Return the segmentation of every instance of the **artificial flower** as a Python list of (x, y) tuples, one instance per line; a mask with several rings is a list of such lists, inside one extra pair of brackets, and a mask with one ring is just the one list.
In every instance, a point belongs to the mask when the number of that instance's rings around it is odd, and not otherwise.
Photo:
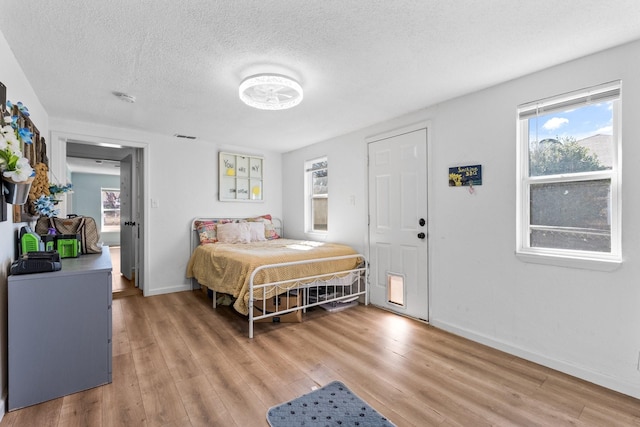
[[(27, 107), (20, 102), (17, 102), (16, 106), (21, 113), (26, 117), (29, 117), (30, 114)], [(13, 110), (13, 105), (10, 100), (7, 100), (6, 103), (7, 108), (9, 111)]]
[(55, 196), (56, 195), (64, 193), (69, 192), (72, 190), (73, 184), (69, 183), (65, 185), (52, 184), (49, 186), (49, 190), (50, 194)]
[[(3, 177), (8, 178), (16, 182), (21, 182), (26, 181), (35, 174), (27, 159), (22, 156), (21, 147), (21, 143), (28, 144), (32, 144), (32, 132), (26, 128), (20, 128), (18, 124), (18, 117), (14, 116), (6, 115), (7, 112), (0, 110), (0, 169)], [(20, 102), (15, 105), (23, 115), (28, 116), (29, 114), (27, 107)], [(6, 105), (9, 111), (14, 108), (13, 104), (7, 100)]]
[(57, 208), (56, 210), (54, 202), (50, 196), (41, 195), (38, 199), (34, 200), (34, 204), (35, 210), (38, 214), (42, 216), (53, 217), (58, 215), (59, 211)]
[(17, 132), (18, 132), (18, 138), (26, 144), (30, 144), (32, 143), (32, 139), (33, 133), (27, 128), (19, 128)]
[(17, 160), (13, 170), (6, 170), (3, 172), (3, 176), (10, 179), (15, 182), (20, 182), (28, 180), (32, 176), (34, 172), (33, 168), (30, 165), (28, 159), (22, 157)]

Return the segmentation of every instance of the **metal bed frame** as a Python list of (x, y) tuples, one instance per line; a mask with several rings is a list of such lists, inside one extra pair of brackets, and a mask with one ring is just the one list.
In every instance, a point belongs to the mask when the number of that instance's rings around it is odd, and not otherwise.
[[(351, 302), (364, 297), (364, 304), (369, 305), (368, 279), (368, 264), (362, 253), (344, 256), (332, 257), (265, 265), (256, 268), (250, 276), (248, 313), (249, 331), (249, 339), (254, 337), (254, 323), (263, 319), (282, 316), (300, 310), (304, 313), (309, 308), (325, 304), (333, 304)], [(254, 283), (254, 279), (259, 272), (264, 270), (281, 268), (288, 266), (357, 258), (363, 260), (356, 268), (352, 269), (261, 284)], [(267, 295), (278, 295), (274, 300), (274, 310), (265, 311), (261, 314), (256, 315), (254, 311), (255, 301), (262, 300), (265, 308)], [(195, 221), (212, 220), (218, 220), (222, 218), (206, 218), (198, 217), (191, 222), (190, 256), (199, 243), (195, 225)], [(273, 217), (272, 221), (279, 235), (283, 234), (282, 220)], [(213, 300), (212, 307), (216, 309), (217, 301), (216, 291), (212, 288)], [(192, 283), (192, 288), (197, 289), (206, 286), (200, 285), (194, 277)], [(296, 300), (296, 305), (291, 304), (292, 299)], [(255, 295), (262, 295), (262, 298), (255, 298)], [(242, 218), (227, 218), (237, 220)]]

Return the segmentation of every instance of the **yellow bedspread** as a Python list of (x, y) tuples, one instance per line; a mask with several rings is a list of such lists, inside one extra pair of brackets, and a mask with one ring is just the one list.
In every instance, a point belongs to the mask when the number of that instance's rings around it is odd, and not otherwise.
[[(250, 275), (259, 266), (278, 263), (357, 254), (355, 250), (348, 246), (334, 243), (303, 241), (288, 239), (277, 239), (261, 242), (254, 242), (246, 244), (233, 244), (219, 243), (200, 245), (193, 252), (187, 267), (187, 278), (194, 278), (201, 284), (216, 291), (229, 294), (236, 298), (234, 309), (243, 314), (248, 314), (249, 289)], [(253, 284), (261, 284), (328, 273), (351, 270), (363, 260), (356, 258), (350, 259), (296, 265), (260, 271), (256, 276)], [(287, 289), (270, 289), (265, 298), (284, 292)], [(262, 291), (254, 290), (254, 299), (264, 299)]]

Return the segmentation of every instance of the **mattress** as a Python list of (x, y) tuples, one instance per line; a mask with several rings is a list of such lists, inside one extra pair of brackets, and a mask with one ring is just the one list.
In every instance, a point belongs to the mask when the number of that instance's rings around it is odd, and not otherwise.
[[(303, 261), (358, 254), (351, 246), (334, 243), (318, 242), (288, 239), (277, 239), (267, 241), (239, 244), (217, 243), (200, 245), (193, 251), (187, 267), (187, 278), (194, 278), (201, 284), (216, 291), (229, 294), (236, 298), (234, 309), (243, 314), (248, 314), (249, 308), (250, 276), (260, 266), (299, 261)], [(303, 263), (259, 271), (255, 276), (254, 284), (262, 284), (276, 282), (286, 282), (278, 286), (271, 286), (267, 288), (254, 290), (254, 299), (265, 299), (285, 292), (288, 288), (301, 286), (305, 283), (313, 283), (315, 279), (309, 277), (338, 272), (346, 272), (355, 268), (364, 260), (359, 257), (323, 262)], [(291, 279), (302, 279), (298, 282), (287, 282)], [(342, 279), (345, 283), (349, 279)]]

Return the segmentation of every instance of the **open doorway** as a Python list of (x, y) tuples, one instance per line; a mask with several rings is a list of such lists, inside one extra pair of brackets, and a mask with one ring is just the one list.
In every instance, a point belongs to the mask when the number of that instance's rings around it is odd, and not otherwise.
[[(52, 133), (53, 150), (51, 175), (53, 179), (63, 178), (64, 183), (72, 183), (73, 191), (68, 194), (60, 210), (60, 215), (75, 214), (94, 217), (99, 228), (103, 245), (110, 247), (113, 270), (113, 283), (114, 297), (129, 293), (144, 293), (145, 262), (144, 257), (144, 229), (143, 225), (144, 211), (144, 172), (143, 168), (146, 144), (132, 142), (130, 146), (124, 141), (106, 141), (102, 138), (82, 137)], [(57, 162), (55, 154), (59, 155)]]
[[(121, 255), (121, 186), (120, 161), (109, 157), (117, 157), (118, 153), (110, 154), (103, 150), (92, 152), (86, 149), (87, 145), (81, 145), (78, 150), (75, 143), (68, 143), (66, 160), (68, 173), (67, 182), (72, 184), (73, 191), (67, 194), (67, 214), (75, 214), (94, 218), (99, 232), (101, 245), (109, 247), (112, 264), (112, 289), (114, 297), (137, 292), (138, 290), (130, 272), (123, 274)], [(96, 156), (96, 158), (82, 157), (77, 156)]]

